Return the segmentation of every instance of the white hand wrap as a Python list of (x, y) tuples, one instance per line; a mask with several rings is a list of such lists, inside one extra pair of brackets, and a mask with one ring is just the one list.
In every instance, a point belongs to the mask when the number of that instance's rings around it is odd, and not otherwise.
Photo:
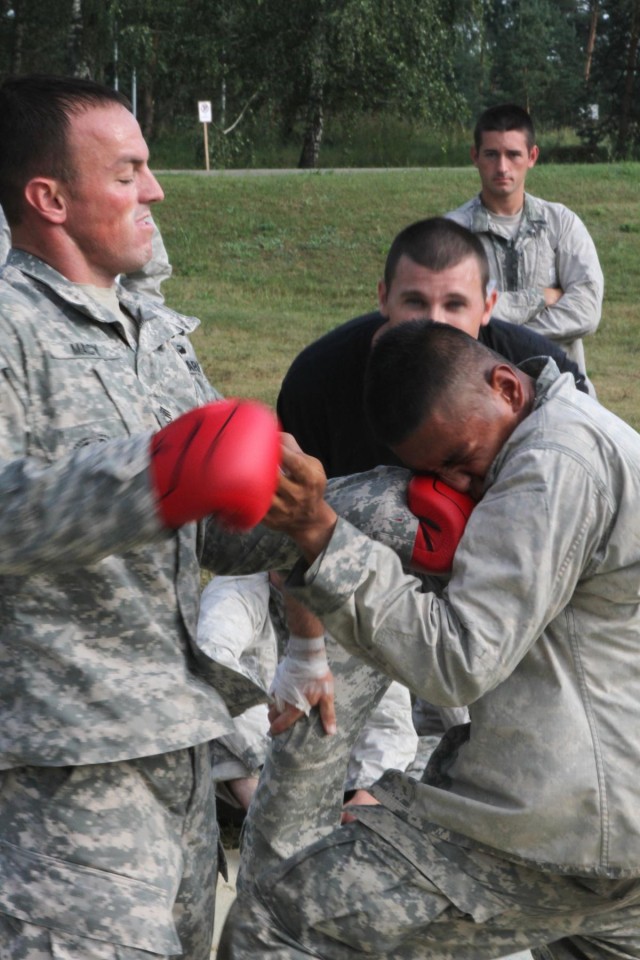
[(279, 662), (269, 691), (279, 712), (283, 711), (287, 702), (304, 712), (308, 716), (312, 705), (307, 698), (307, 694), (316, 696), (331, 692), (332, 682), (327, 676), (330, 670), (326, 654), (324, 636), (312, 638), (305, 638), (290, 634), (285, 657)]

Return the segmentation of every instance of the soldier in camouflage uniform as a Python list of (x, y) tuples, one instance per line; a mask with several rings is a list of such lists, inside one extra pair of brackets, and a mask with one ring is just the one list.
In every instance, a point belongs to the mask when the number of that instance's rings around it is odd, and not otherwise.
[(535, 164), (539, 155), (533, 122), (527, 111), (514, 104), (500, 104), (483, 111), (476, 124), (471, 155), (481, 179), (481, 193), (446, 215), (479, 236), (486, 250), (492, 277), (499, 292), (494, 315), (515, 325), (524, 325), (551, 340), (586, 373), (583, 338), (595, 332), (601, 319), (604, 279), (595, 245), (583, 221), (563, 204), (535, 197), (525, 191), (526, 174)]
[[(159, 520), (149, 481), (149, 436), (178, 414), (219, 396), (205, 380), (187, 337), (196, 322), (113, 285), (116, 274), (141, 270), (151, 254), (149, 205), (163, 195), (147, 166), (144, 140), (122, 97), (91, 84), (23, 80), (5, 84), (1, 96), (0, 200), (11, 224), (14, 244), (0, 282), (2, 400), (0, 405), (2, 633), (3, 658), (0, 763), (2, 769), (0, 927), (3, 957), (112, 956), (107, 944), (118, 944), (126, 957), (138, 950), (205, 958), (209, 949), (217, 868), (215, 812), (205, 742), (230, 729), (229, 713), (203, 668), (196, 670), (192, 642), (198, 599), (197, 529), (193, 523), (171, 536)], [(20, 120), (25, 104), (40, 145), (56, 130), (47, 147), (20, 155), (30, 137)]]
[[(412, 223), (398, 234), (389, 251), (380, 292), (382, 313), (361, 317), (331, 331), (301, 353), (286, 376), (278, 402), (279, 417), (298, 442), (322, 461), (329, 476), (376, 463), (395, 463), (394, 455), (374, 437), (364, 412), (362, 398), (365, 366), (373, 338), (386, 328), (411, 319), (417, 308), (464, 330), (513, 362), (552, 352), (562, 370), (571, 369), (581, 390), (584, 378), (563, 353), (541, 337), (513, 324), (489, 322), (496, 295), (487, 289), (489, 266), (479, 239), (449, 220), (437, 218)], [(268, 863), (296, 852), (303, 840), (310, 842), (338, 825), (340, 813), (336, 808), (336, 778), (347, 763), (339, 754), (360, 731), (373, 677), (356, 657), (349, 657), (328, 638), (329, 658), (337, 685), (338, 737), (328, 744), (312, 721), (290, 735), (283, 732), (273, 739), (249, 813), (243, 840), (240, 885), (247, 884)], [(411, 769), (419, 776), (445, 728), (469, 721), (464, 708), (440, 708), (441, 723), (439, 733), (435, 708), (430, 708), (431, 728)], [(408, 768), (399, 750), (394, 761), (385, 756), (388, 767)], [(366, 802), (371, 796), (360, 790), (355, 802)], [(282, 718), (277, 718), (273, 730), (283, 730)], [(365, 669), (361, 687), (358, 678)], [(305, 761), (307, 774), (305, 795)]]
[[(198, 622), (198, 643), (212, 658), (235, 666), (268, 692), (276, 672), (278, 658), (286, 648), (289, 632), (283, 616), (283, 598), (280, 590), (271, 584), (269, 576), (263, 573), (237, 577), (214, 576), (203, 591)], [(267, 702), (252, 708), (236, 718), (234, 735), (220, 738), (212, 743), (213, 770), (217, 796), (233, 807), (246, 810), (254, 793), (270, 742)], [(406, 711), (409, 729), (403, 730), (399, 726), (403, 714), (389, 717), (388, 710), (379, 720), (375, 745), (366, 740), (367, 730), (361, 733), (349, 757), (344, 782), (345, 791), (372, 784), (389, 767), (406, 769), (415, 755), (416, 736), (412, 726), (410, 711)], [(395, 686), (409, 699), (406, 687), (391, 684), (387, 696)], [(315, 782), (310, 776), (309, 790), (316, 792)], [(349, 722), (345, 729), (352, 730)], [(287, 830), (289, 843), (291, 831)]]
[(379, 666), (436, 705), (470, 704), (471, 724), (446, 734), (421, 781), (391, 770), (372, 789), (381, 806), (352, 808), (357, 822), (338, 828), (242, 888), (228, 916), (218, 951), (219, 960), (370, 957), (403, 960), (495, 957), (530, 947), (537, 958), (640, 958), (640, 808), (636, 800), (639, 762), (640, 676), (635, 664), (640, 633), (640, 436), (591, 398), (578, 393), (571, 377), (540, 357), (517, 369), (456, 328), (417, 321), (386, 333), (371, 356), (367, 395), (368, 412), (380, 438), (412, 469), (434, 475), (479, 500), (457, 548), (451, 579), (444, 593), (425, 592), (390, 550), (360, 534), (322, 501), (323, 475), (316, 462), (293, 451), (283, 460), (286, 473), (269, 520), (294, 537), (309, 564), (290, 577), (289, 588), (310, 607), (348, 650)]
[[(299, 554), (291, 539), (263, 528), (236, 538), (209, 520), (169, 529), (162, 519), (150, 462), (150, 440), (187, 410), (220, 398), (203, 374), (188, 337), (198, 323), (115, 283), (116, 276), (141, 270), (152, 254), (153, 225), (148, 208), (163, 195), (147, 164), (147, 148), (124, 97), (102, 86), (77, 79), (22, 77), (0, 87), (0, 201), (11, 226), (13, 248), (0, 272), (0, 620), (2, 643), (0, 751), (0, 957), (4, 960), (81, 960), (183, 955), (191, 960), (207, 960), (211, 943), (217, 868), (217, 830), (207, 742), (232, 731), (231, 716), (265, 697), (262, 689), (212, 659), (195, 643), (201, 566), (229, 573), (292, 566)], [(419, 522), (388, 493), (406, 488), (406, 474), (394, 483), (372, 477), (366, 490), (385, 489), (385, 497), (367, 504), (367, 518), (398, 546), (406, 533), (409, 553)]]

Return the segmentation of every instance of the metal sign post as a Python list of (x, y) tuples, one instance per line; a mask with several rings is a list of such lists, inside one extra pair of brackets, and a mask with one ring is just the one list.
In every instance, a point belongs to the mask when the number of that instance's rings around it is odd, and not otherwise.
[(208, 134), (207, 126), (212, 120), (211, 101), (198, 101), (198, 107), (199, 119), (203, 124), (204, 145), (205, 163), (206, 172), (210, 170), (209, 163)]

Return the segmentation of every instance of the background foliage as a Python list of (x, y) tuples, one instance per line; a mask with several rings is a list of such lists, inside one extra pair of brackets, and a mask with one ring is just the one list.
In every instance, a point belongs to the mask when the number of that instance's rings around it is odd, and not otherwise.
[[(406, 223), (451, 209), (470, 197), (477, 188), (477, 171), (471, 168), (424, 170), (281, 172), (263, 176), (228, 172), (210, 176), (167, 174), (160, 177), (167, 199), (154, 209), (174, 267), (174, 276), (163, 286), (168, 304), (203, 321), (193, 337), (201, 360), (213, 382), (228, 395), (247, 395), (274, 403), (282, 377), (296, 354), (310, 341), (341, 322), (376, 308), (376, 288), (391, 239)], [(605, 277), (605, 298), (601, 326), (585, 343), (588, 371), (602, 401), (640, 430), (640, 320), (636, 306), (640, 300), (640, 208), (629, 200), (640, 192), (640, 163), (540, 166), (530, 172), (532, 191), (567, 204), (583, 218), (597, 245)]]
[(214, 110), (208, 138), (215, 167), (248, 166), (269, 157), (274, 164), (324, 165), (324, 145), (341, 137), (345, 144), (342, 159), (331, 153), (331, 162), (353, 163), (354, 141), (371, 166), (407, 162), (391, 149), (380, 150), (381, 130), (401, 126), (404, 142), (438, 144), (444, 147), (430, 162), (451, 163), (450, 143), (485, 106), (511, 99), (528, 106), (540, 130), (571, 130), (575, 136), (555, 150), (554, 159), (631, 159), (640, 157), (640, 97), (638, 63), (640, 0), (278, 0), (0, 0), (0, 74), (40, 71), (87, 75), (116, 86), (132, 97), (145, 134), (152, 143), (173, 143), (183, 166), (203, 166), (202, 134), (197, 122), (196, 101), (211, 100)]

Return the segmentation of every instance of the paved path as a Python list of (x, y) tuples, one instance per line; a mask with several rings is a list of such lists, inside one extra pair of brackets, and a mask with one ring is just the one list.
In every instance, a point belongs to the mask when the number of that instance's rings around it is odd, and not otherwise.
[(153, 175), (189, 175), (209, 177), (240, 177), (244, 176), (253, 177), (288, 175), (294, 174), (299, 175), (313, 175), (317, 176), (370, 173), (399, 173), (423, 171), (435, 168), (421, 167), (394, 167), (372, 168), (328, 168), (306, 169), (295, 168), (251, 169), (214, 169), (209, 171), (197, 169), (163, 169), (153, 167)]

